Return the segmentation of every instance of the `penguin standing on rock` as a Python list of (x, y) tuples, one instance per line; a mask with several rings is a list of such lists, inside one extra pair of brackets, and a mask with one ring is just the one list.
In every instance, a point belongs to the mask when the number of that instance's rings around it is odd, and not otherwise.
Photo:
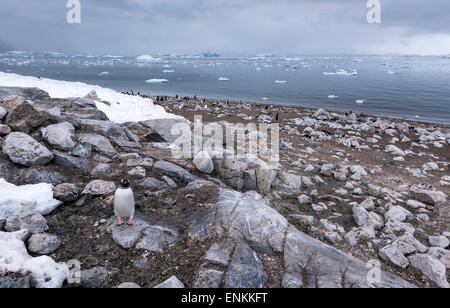
[(114, 198), (114, 208), (115, 214), (118, 218), (118, 225), (120, 226), (124, 224), (123, 218), (129, 218), (127, 225), (133, 225), (133, 219), (135, 212), (135, 203), (133, 191), (130, 187), (130, 183), (128, 179), (123, 179), (119, 188), (116, 190)]

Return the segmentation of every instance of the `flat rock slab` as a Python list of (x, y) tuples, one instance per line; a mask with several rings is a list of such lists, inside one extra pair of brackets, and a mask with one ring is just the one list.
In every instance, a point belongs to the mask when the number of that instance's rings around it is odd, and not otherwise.
[(51, 161), (54, 157), (52, 153), (46, 147), (39, 143), (27, 134), (22, 133), (18, 132), (15, 132), (10, 134), (6, 137), (2, 147), (3, 149), (3, 153), (7, 155), (12, 162), (25, 166), (41, 166), (45, 165)]
[(254, 251), (247, 245), (241, 242), (237, 244), (233, 257), (227, 272), (225, 284), (225, 288), (266, 288), (268, 278), (263, 268), (262, 262)]
[(224, 274), (223, 272), (215, 270), (202, 270), (198, 272), (196, 280), (193, 285), (193, 288), (200, 288), (215, 289), (219, 288)]
[(134, 218), (134, 222), (133, 226), (124, 225), (120, 226), (117, 226), (118, 220), (115, 216), (109, 221), (106, 228), (107, 232), (111, 234), (112, 238), (117, 244), (126, 249), (134, 247), (135, 243), (141, 238), (144, 231), (146, 229), (151, 225), (146, 219), (142, 217), (137, 216)]
[(177, 165), (170, 162), (164, 161), (159, 161), (154, 164), (153, 168), (153, 172), (158, 175), (163, 176), (167, 176), (173, 179), (180, 184), (185, 185), (197, 179), (199, 179), (193, 175), (183, 168)]
[(179, 234), (178, 230), (170, 223), (164, 223), (162, 222), (155, 225), (151, 226), (147, 228), (143, 231), (143, 237), (136, 247), (138, 249), (142, 249), (147, 250), (153, 252), (162, 253), (166, 244), (170, 244), (175, 242), (178, 240)]
[(233, 252), (235, 245), (235, 241), (231, 239), (226, 239), (225, 241), (213, 243), (209, 249), (206, 254), (205, 259), (206, 260), (212, 263), (227, 266), (229, 262), (232, 251)]
[(172, 276), (172, 277), (162, 283), (155, 286), (154, 288), (184, 288), (184, 284), (175, 276)]

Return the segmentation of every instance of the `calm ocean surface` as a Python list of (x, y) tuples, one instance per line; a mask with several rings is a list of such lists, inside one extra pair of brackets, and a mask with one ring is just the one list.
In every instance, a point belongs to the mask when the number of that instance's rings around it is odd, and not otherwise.
[(227, 58), (184, 56), (148, 56), (134, 57), (67, 55), (58, 53), (35, 53), (12, 52), (0, 55), (0, 71), (70, 81), (78, 81), (110, 88), (120, 91), (132, 91), (155, 95), (182, 95), (287, 105), (321, 108), (340, 111), (353, 111), (376, 115), (439, 123), (450, 124), (450, 57), (376, 56), (352, 56), (330, 57), (307, 56), (295, 57), (279, 57), (267, 55), (238, 58)]

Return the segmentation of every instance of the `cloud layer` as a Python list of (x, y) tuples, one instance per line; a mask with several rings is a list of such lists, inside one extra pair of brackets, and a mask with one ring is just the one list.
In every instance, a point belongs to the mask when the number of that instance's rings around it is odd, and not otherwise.
[(0, 28), (7, 31), (0, 31), (0, 47), (7, 46), (22, 50), (59, 51), (78, 53), (136, 55), (146, 53), (196, 53), (210, 50), (226, 54), (251, 54), (267, 52), (281, 54), (401, 53), (406, 54), (450, 54), (450, 0), (382, 0), (382, 22), (378, 25), (366, 23), (367, 0), (81, 0), (82, 10), (82, 24), (67, 24), (66, 19), (66, 1), (42, 0), (36, 1), (22, 0), (0, 2)]

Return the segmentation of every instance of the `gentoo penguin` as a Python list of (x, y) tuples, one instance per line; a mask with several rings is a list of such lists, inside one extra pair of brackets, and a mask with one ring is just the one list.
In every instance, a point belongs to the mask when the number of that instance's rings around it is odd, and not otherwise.
[(130, 183), (128, 179), (123, 179), (119, 188), (116, 190), (114, 198), (114, 207), (115, 215), (119, 218), (118, 225), (120, 226), (124, 224), (123, 218), (129, 218), (127, 225), (133, 225), (133, 219), (135, 211), (135, 204), (133, 191), (130, 187)]

